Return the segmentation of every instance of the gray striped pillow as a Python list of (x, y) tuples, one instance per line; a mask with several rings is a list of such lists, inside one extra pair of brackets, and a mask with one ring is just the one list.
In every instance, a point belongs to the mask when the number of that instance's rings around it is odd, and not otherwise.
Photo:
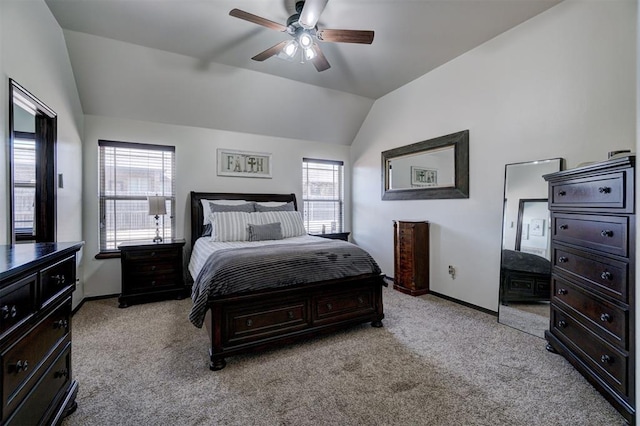
[(248, 229), (249, 241), (277, 240), (283, 239), (281, 225), (278, 221), (277, 223), (271, 223), (260, 225), (249, 224)]
[(274, 223), (278, 222), (281, 223), (283, 238), (288, 238), (303, 235), (307, 233), (304, 227), (302, 217), (299, 211), (274, 211), (270, 212), (258, 212), (253, 214), (259, 215), (261, 219), (260, 223)]
[(221, 242), (228, 241), (248, 241), (248, 224), (261, 224), (260, 218), (257, 213), (237, 212), (215, 212), (210, 214), (210, 219), (213, 225), (211, 237), (212, 241), (217, 241)]
[(295, 211), (294, 205), (293, 202), (289, 202), (278, 206), (269, 206), (258, 203), (255, 204), (255, 211), (259, 212), (280, 211)]

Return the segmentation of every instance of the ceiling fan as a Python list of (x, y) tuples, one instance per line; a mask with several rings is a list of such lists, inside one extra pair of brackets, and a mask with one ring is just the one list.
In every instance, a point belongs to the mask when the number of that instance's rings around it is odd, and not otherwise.
[(367, 44), (371, 44), (374, 37), (374, 31), (366, 30), (317, 29), (317, 22), (328, 1), (329, 0), (307, 0), (296, 2), (296, 12), (287, 19), (286, 26), (239, 9), (232, 9), (228, 15), (241, 19), (272, 29), (286, 33), (293, 37), (293, 40), (283, 41), (252, 57), (254, 61), (263, 61), (273, 56), (278, 56), (287, 59), (294, 59), (299, 50), (303, 62), (308, 61), (313, 63), (318, 72), (328, 69), (330, 65), (316, 41)]

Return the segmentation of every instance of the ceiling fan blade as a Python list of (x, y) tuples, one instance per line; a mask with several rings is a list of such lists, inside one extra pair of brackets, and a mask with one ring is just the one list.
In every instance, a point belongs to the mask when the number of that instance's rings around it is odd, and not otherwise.
[(316, 35), (319, 40), (330, 42), (354, 43), (365, 44), (372, 44), (374, 37), (374, 31), (366, 30), (349, 30), (327, 29), (317, 31)]
[(233, 8), (229, 13), (229, 15), (234, 17), (248, 21), (265, 27), (271, 29), (284, 32), (286, 30), (286, 26), (250, 13), (245, 11)]
[(252, 60), (259, 61), (263, 61), (271, 57), (280, 53), (284, 48), (288, 41), (283, 41), (273, 46), (258, 54), (251, 58)]
[(315, 57), (311, 61), (319, 73), (330, 68), (331, 67), (328, 61), (324, 55), (320, 47), (314, 44), (313, 49), (315, 53)]
[(298, 22), (303, 28), (307, 29), (311, 29), (315, 28), (321, 14), (327, 4), (328, 0), (306, 0), (304, 4), (303, 8), (300, 14)]

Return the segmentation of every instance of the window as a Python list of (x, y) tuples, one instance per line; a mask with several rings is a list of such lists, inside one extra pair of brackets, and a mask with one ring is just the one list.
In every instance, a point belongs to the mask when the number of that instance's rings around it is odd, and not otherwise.
[(305, 227), (308, 233), (313, 234), (343, 232), (344, 225), (343, 220), (344, 193), (343, 186), (344, 167), (342, 161), (323, 160), (303, 158), (303, 207)]
[(13, 187), (14, 231), (18, 241), (34, 239), (36, 230), (35, 221), (36, 191), (36, 152), (35, 133), (18, 132), (14, 132), (13, 151), (13, 165), (14, 169), (13, 174)]
[(156, 195), (165, 197), (167, 215), (161, 216), (159, 220), (160, 236), (164, 239), (174, 238), (175, 226), (175, 147), (145, 144), (99, 140), (99, 163), (100, 173), (99, 192), (100, 214), (100, 253), (117, 251), (118, 246), (121, 242), (136, 240), (152, 240), (155, 235), (155, 217), (148, 215), (148, 206), (147, 197)]

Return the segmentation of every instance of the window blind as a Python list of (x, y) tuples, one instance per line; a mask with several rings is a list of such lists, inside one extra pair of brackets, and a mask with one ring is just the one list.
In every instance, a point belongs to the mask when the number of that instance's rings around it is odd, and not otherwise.
[(100, 220), (100, 252), (115, 251), (122, 242), (136, 240), (151, 240), (155, 235), (155, 217), (148, 215), (148, 207), (147, 196), (161, 196), (165, 197), (167, 215), (160, 216), (159, 220), (160, 234), (163, 239), (171, 239), (175, 235), (175, 147), (169, 146), (123, 142), (99, 140), (99, 167), (100, 171), (99, 188)]
[(305, 229), (311, 234), (344, 232), (344, 219), (343, 215), (344, 207), (344, 170), (344, 163), (340, 161), (303, 158), (303, 212)]
[(36, 181), (36, 151), (35, 134), (31, 134), (23, 132), (16, 132), (16, 136), (13, 142), (13, 169), (14, 201), (14, 227), (17, 239), (28, 238), (32, 238), (35, 234), (35, 203)]

